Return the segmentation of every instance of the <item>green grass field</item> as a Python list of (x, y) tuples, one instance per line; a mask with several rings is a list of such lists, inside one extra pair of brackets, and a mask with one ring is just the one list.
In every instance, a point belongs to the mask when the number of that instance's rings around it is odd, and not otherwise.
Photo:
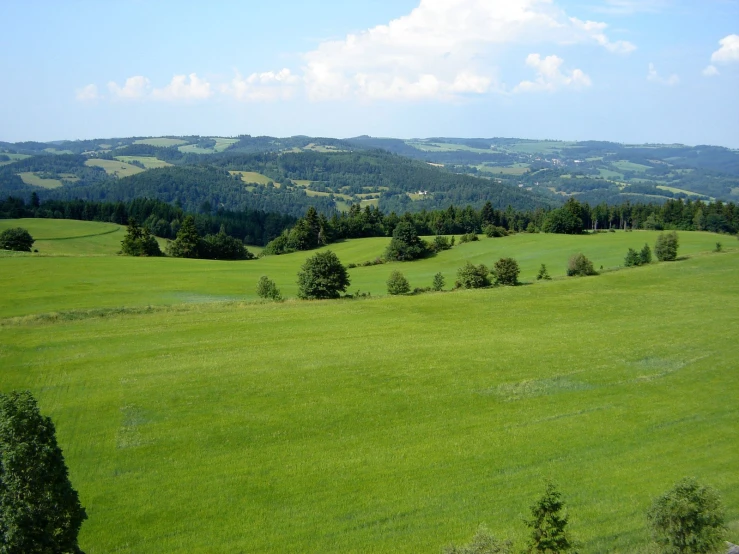
[(36, 186), (48, 189), (60, 188), (63, 184), (60, 179), (51, 179), (43, 178), (32, 172), (17, 173), (24, 183), (28, 185)]
[[(268, 177), (257, 172), (241, 171), (228, 171), (232, 175), (240, 175), (242, 180), (244, 183), (265, 185), (273, 181)], [(281, 186), (277, 183), (273, 183), (277, 188)]]
[(143, 144), (158, 147), (166, 147), (177, 146), (187, 144), (187, 141), (178, 139), (162, 137), (160, 138), (151, 138), (136, 140), (133, 144)]
[(169, 167), (173, 165), (165, 161), (160, 160), (154, 157), (124, 156), (117, 156), (116, 159), (129, 165), (131, 161), (137, 161), (141, 163), (147, 169), (154, 169), (158, 168)]
[[(467, 541), (480, 522), (522, 547), (526, 534), (521, 520), (549, 477), (559, 483), (571, 514), (571, 529), (585, 553), (647, 553), (645, 513), (653, 498), (687, 474), (717, 487), (726, 504), (731, 539), (739, 539), (739, 479), (736, 462), (739, 421), (736, 327), (739, 322), (739, 252), (707, 253), (717, 236), (700, 233), (680, 233), (682, 261), (514, 288), (324, 302), (288, 301), (280, 304), (196, 303), (208, 300), (248, 298), (258, 275), (268, 273), (285, 287), (306, 253), (238, 263), (162, 259), (33, 257), (1, 259), (2, 317), (81, 307), (146, 306), (168, 298), (176, 306), (126, 314), (76, 314), (77, 318), (4, 320), (0, 324), (0, 390), (29, 388), (55, 422), (73, 481), (89, 516), (81, 532), (81, 546), (87, 554), (150, 552), (215, 553), (250, 552), (438, 552), (445, 543)], [(463, 245), (427, 261), (353, 269), (354, 282), (377, 288), (395, 266), (415, 280), (457, 267), (462, 259), (490, 262), (511, 253), (522, 262), (526, 279), (542, 260), (559, 276), (569, 253), (584, 250), (597, 264), (618, 265), (627, 247), (654, 241), (654, 233), (617, 233), (582, 237), (523, 235)], [(366, 239), (334, 245), (343, 262), (360, 261), (382, 251), (385, 239)]]
[(119, 177), (126, 177), (138, 174), (146, 170), (139, 167), (118, 160), (96, 159), (88, 159), (84, 164), (91, 167), (100, 167), (104, 169), (108, 175), (111, 175)]
[(613, 166), (622, 171), (646, 172), (647, 170), (652, 169), (648, 166), (623, 160), (622, 160), (611, 163)]

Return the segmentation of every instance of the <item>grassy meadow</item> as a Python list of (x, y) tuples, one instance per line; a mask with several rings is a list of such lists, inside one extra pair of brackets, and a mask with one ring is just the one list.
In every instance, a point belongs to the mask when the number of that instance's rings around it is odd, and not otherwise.
[[(0, 229), (23, 225), (55, 252), (0, 257), (0, 391), (28, 388), (55, 422), (73, 482), (89, 515), (79, 541), (87, 554), (154, 552), (210, 553), (253, 552), (438, 552), (445, 543), (467, 541), (480, 523), (522, 547), (527, 532), (521, 520), (549, 477), (559, 483), (571, 515), (571, 527), (583, 553), (648, 553), (645, 513), (653, 498), (687, 474), (718, 488), (727, 507), (730, 539), (739, 542), (739, 476), (736, 463), (739, 426), (736, 329), (739, 322), (739, 253), (734, 238), (703, 233), (680, 233), (682, 260), (581, 278), (563, 277), (568, 255), (581, 251), (607, 270), (621, 265), (627, 248), (655, 242), (656, 232), (609, 233), (592, 236), (521, 235), (466, 244), (423, 261), (351, 269), (352, 290), (372, 291), (372, 298), (340, 301), (253, 303), (255, 282), (262, 273), (271, 276), (289, 297), (295, 294), (295, 274), (308, 252), (241, 262), (115, 257), (123, 231), (117, 225), (47, 220), (0, 221)], [(546, 262), (555, 280), (521, 287), (382, 298), (389, 272), (398, 267), (415, 286), (427, 286), (438, 270), (451, 282), (463, 261), (491, 264), (502, 255), (518, 258), (524, 280), (532, 281), (540, 263)], [(331, 245), (344, 263), (358, 263), (380, 255), (388, 239), (363, 239)], [(65, 249), (100, 239), (95, 256), (70, 256)], [(52, 319), (34, 314), (78, 310)], [(716, 241), (724, 242), (725, 253), (711, 253)]]
[(96, 159), (88, 159), (85, 163), (85, 165), (93, 167), (102, 167), (108, 175), (112, 175), (118, 177), (126, 177), (138, 174), (146, 170), (134, 165), (118, 160)]

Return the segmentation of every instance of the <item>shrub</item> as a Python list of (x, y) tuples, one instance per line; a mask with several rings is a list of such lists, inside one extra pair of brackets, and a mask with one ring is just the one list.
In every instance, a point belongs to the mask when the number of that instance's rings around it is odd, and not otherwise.
[(625, 267), (630, 267), (637, 266), (641, 265), (641, 258), (638, 252), (636, 252), (633, 248), (629, 248), (626, 256), (624, 262)]
[(574, 255), (569, 259), (567, 273), (568, 276), (582, 276), (597, 275), (592, 262), (585, 256), (581, 253)]
[(716, 242), (716, 246), (715, 247), (714, 252), (718, 252), (717, 253), (722, 251), (722, 243), (720, 242)]
[(387, 292), (391, 295), (407, 294), (410, 290), (410, 286), (408, 281), (400, 271), (394, 270), (390, 275), (387, 281)]
[(640, 252), (640, 261), (642, 265), (646, 265), (652, 263), (652, 253), (650, 247), (646, 243)]
[(477, 241), (479, 240), (479, 237), (474, 233), (467, 233), (462, 235), (461, 234), (460, 241), (459, 239), (460, 244)]
[(679, 241), (677, 233), (673, 231), (669, 233), (661, 233), (658, 237), (656, 242), (654, 251), (656, 256), (659, 261), (674, 261), (677, 257), (677, 253), (679, 245)]
[(434, 252), (438, 252), (446, 250), (451, 249), (452, 245), (450, 241), (447, 237), (440, 235), (436, 235), (431, 245), (431, 250)]
[(392, 239), (385, 252), (385, 259), (395, 261), (407, 261), (425, 257), (428, 253), (428, 246), (418, 235), (413, 223), (408, 221), (400, 221), (393, 231)]
[(30, 252), (32, 246), (35, 241), (26, 229), (18, 227), (4, 230), (0, 235), (0, 249), (18, 251)]
[(495, 238), (507, 236), (509, 232), (505, 228), (496, 226), (489, 224), (483, 230), (485, 235), (490, 238)]
[(134, 218), (130, 218), (129, 221), (126, 234), (121, 244), (121, 253), (125, 255), (134, 256), (161, 256), (162, 254), (158, 243), (147, 227), (140, 227)]
[(341, 263), (335, 253), (328, 250), (316, 254), (306, 260), (298, 274), (298, 296), (302, 299), (323, 299), (338, 298), (347, 288), (350, 284), (350, 280), (345, 268)]
[(481, 525), (469, 544), (461, 546), (450, 545), (442, 550), (443, 554), (512, 554), (513, 550), (511, 541), (501, 541), (497, 539), (489, 532), (487, 528)]
[(455, 288), (463, 288), (467, 289), (478, 288), (482, 288), (490, 285), (490, 281), (488, 277), (489, 271), (485, 265), (481, 264), (479, 266), (475, 266), (468, 261), (463, 267), (458, 270), (457, 275), (457, 279), (455, 283)]
[(520, 273), (520, 269), (515, 259), (509, 258), (500, 258), (494, 265), (492, 272), (496, 285), (500, 285), (513, 286), (518, 285), (518, 277)]
[(260, 298), (269, 300), (280, 301), (283, 299), (279, 290), (274, 282), (266, 276), (261, 276), (258, 282), (256, 292)]
[(541, 266), (537, 275), (536, 279), (539, 280), (551, 280), (551, 276), (550, 276), (545, 264), (541, 264)]
[(699, 484), (693, 479), (683, 479), (670, 490), (655, 500), (647, 516), (649, 525), (654, 539), (664, 554), (707, 553), (715, 551), (722, 541), (725, 529), (723, 511), (718, 494), (713, 489)]
[(442, 291), (445, 285), (445, 280), (442, 274), (440, 272), (436, 274), (435, 273), (433, 280), (432, 289), (435, 291)]

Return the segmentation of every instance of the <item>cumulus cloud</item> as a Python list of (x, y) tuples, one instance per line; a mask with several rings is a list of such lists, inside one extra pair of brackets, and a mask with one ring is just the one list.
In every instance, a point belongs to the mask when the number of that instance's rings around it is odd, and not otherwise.
[(664, 77), (659, 74), (654, 64), (650, 62), (648, 69), (647, 80), (651, 82), (668, 86), (674, 86), (680, 83), (679, 75), (673, 74), (668, 77)]
[(75, 96), (78, 101), (85, 102), (93, 102), (101, 98), (98, 92), (98, 87), (94, 84), (90, 84), (86, 86), (75, 91)]
[(565, 60), (555, 55), (542, 58), (540, 54), (536, 53), (528, 56), (525, 63), (536, 71), (537, 75), (534, 81), (523, 81), (514, 88), (513, 92), (554, 92), (563, 88), (571, 88), (580, 89), (589, 87), (592, 83), (590, 78), (581, 69), (575, 69), (570, 72), (562, 72), (562, 66)]
[(172, 101), (185, 100), (202, 100), (211, 97), (213, 94), (210, 83), (205, 80), (198, 77), (196, 73), (192, 73), (189, 75), (175, 75), (166, 87), (159, 89), (154, 89), (151, 94), (152, 98), (158, 100)]
[(277, 72), (270, 71), (261, 73), (254, 73), (244, 78), (237, 72), (230, 84), (221, 86), (220, 91), (241, 101), (265, 101), (286, 100), (291, 98), (296, 94), (297, 86), (300, 82), (300, 78), (292, 74), (289, 69), (285, 68)]
[(605, 33), (607, 25), (601, 22), (585, 21), (570, 17), (550, 0), (421, 0), (420, 5), (407, 15), (359, 33), (349, 35), (343, 40), (326, 41), (305, 55), (304, 77), (307, 94), (314, 101), (352, 96), (370, 99), (395, 99), (442, 98), (490, 92), (499, 89), (494, 61), (503, 46), (513, 44), (551, 43), (560, 44), (595, 44), (617, 53), (627, 53), (635, 49), (635, 45), (622, 41), (612, 42)]
[(711, 65), (708, 65), (703, 71), (703, 75), (707, 77), (710, 77), (717, 76), (720, 74), (718, 70), (715, 66)]
[(720, 48), (711, 55), (711, 63), (726, 64), (739, 62), (739, 35), (735, 34), (727, 36), (719, 41)]
[(136, 100), (144, 98), (149, 93), (150, 87), (150, 81), (146, 77), (140, 76), (134, 76), (127, 78), (123, 86), (121, 86), (112, 81), (108, 83), (108, 88), (113, 98), (125, 100)]

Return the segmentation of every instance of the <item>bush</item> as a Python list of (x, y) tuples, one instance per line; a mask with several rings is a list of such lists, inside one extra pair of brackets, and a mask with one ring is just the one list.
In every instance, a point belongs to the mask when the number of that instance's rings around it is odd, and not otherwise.
[(638, 252), (636, 252), (633, 248), (629, 248), (626, 256), (624, 262), (625, 267), (630, 267), (637, 266), (641, 265), (641, 258)]
[(511, 541), (501, 541), (495, 538), (485, 527), (481, 525), (469, 544), (461, 546), (450, 545), (442, 550), (443, 554), (512, 554), (513, 550)]
[(316, 254), (306, 260), (298, 274), (298, 296), (302, 299), (323, 299), (338, 298), (347, 288), (351, 283), (345, 267), (341, 263), (335, 253), (328, 250)]
[(485, 265), (481, 264), (479, 266), (475, 266), (468, 261), (463, 267), (458, 270), (457, 275), (457, 279), (455, 283), (455, 288), (462, 288), (469, 289), (486, 287), (490, 285), (490, 281), (488, 277), (489, 271)]
[(385, 259), (393, 261), (408, 261), (424, 257), (428, 254), (428, 246), (418, 235), (413, 223), (408, 221), (401, 221), (395, 228), (393, 232), (392, 239), (385, 252)]
[(567, 273), (568, 276), (584, 276), (597, 275), (592, 262), (585, 256), (581, 253), (574, 255), (569, 259)]
[(699, 484), (693, 479), (684, 479), (675, 485), (672, 489), (655, 500), (647, 516), (649, 525), (654, 539), (664, 554), (707, 553), (715, 551), (721, 544), (725, 530), (723, 509), (718, 495), (713, 489)]
[(436, 274), (435, 273), (433, 280), (432, 289), (435, 291), (442, 291), (445, 285), (445, 280), (442, 274), (440, 272)]
[(161, 256), (162, 252), (156, 239), (150, 232), (148, 227), (140, 227), (134, 218), (130, 218), (129, 221), (126, 234), (121, 244), (121, 253), (125, 255), (134, 256)]
[(27, 230), (19, 227), (7, 229), (0, 233), (0, 249), (26, 252), (30, 252), (32, 246), (35, 241)]
[(519, 266), (515, 260), (511, 258), (500, 258), (494, 265), (492, 272), (496, 285), (515, 286), (519, 284), (518, 279), (520, 272)]
[(669, 233), (661, 233), (658, 237), (656, 242), (654, 251), (656, 256), (659, 261), (674, 261), (677, 257), (677, 253), (679, 245), (679, 241), (677, 233), (673, 231)]
[(434, 239), (431, 245), (431, 250), (436, 253), (442, 251), (447, 250), (452, 248), (452, 245), (450, 241), (447, 237), (440, 235), (434, 237)]
[(722, 251), (722, 243), (720, 242), (716, 242), (716, 246), (715, 247), (714, 252), (718, 252), (717, 253)]
[(496, 226), (489, 224), (484, 227), (483, 231), (486, 236), (490, 238), (497, 238), (507, 236), (509, 232), (505, 228)]
[(551, 280), (551, 276), (550, 276), (545, 264), (541, 264), (541, 266), (537, 275), (536, 279), (539, 280)]
[(269, 300), (280, 301), (283, 299), (280, 291), (274, 282), (266, 276), (261, 276), (258, 282), (256, 292), (260, 298)]
[(468, 233), (460, 236), (460, 241), (459, 239), (460, 244), (477, 241), (479, 240), (479, 237), (474, 233)]
[(652, 263), (652, 253), (650, 247), (646, 243), (640, 252), (640, 261), (642, 265), (646, 265)]
[(387, 281), (387, 292), (391, 295), (407, 294), (410, 290), (410, 286), (408, 281), (400, 271), (394, 270), (390, 275)]

